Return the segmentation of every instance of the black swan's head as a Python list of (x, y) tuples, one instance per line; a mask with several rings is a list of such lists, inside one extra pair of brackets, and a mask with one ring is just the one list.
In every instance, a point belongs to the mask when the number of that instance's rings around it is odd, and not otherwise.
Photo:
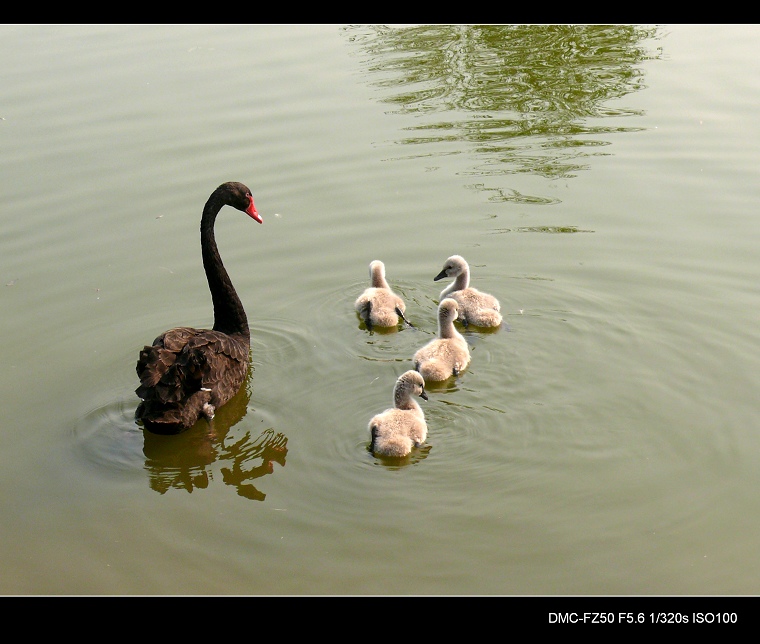
[(240, 182), (228, 182), (219, 186), (217, 190), (222, 196), (225, 203), (235, 208), (244, 212), (259, 223), (263, 223), (263, 219), (256, 210), (251, 192), (249, 188)]

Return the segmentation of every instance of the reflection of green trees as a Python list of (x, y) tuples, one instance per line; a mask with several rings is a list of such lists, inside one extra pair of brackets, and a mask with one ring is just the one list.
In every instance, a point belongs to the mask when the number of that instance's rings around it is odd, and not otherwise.
[[(641, 114), (614, 102), (645, 87), (640, 62), (657, 56), (649, 52), (645, 41), (657, 37), (657, 28), (626, 25), (425, 25), (406, 27), (346, 27), (347, 36), (362, 49), (371, 83), (384, 91), (382, 101), (397, 106), (396, 113), (418, 116), (420, 122), (406, 129), (410, 134), (401, 141), (405, 144), (439, 144), (434, 154), (462, 153), (462, 142), (469, 143), (476, 154), (478, 167), (471, 173), (480, 176), (525, 172), (552, 178), (571, 177), (575, 171), (587, 168), (581, 157), (599, 153), (599, 146), (609, 145), (605, 135), (639, 129), (622, 125), (619, 119), (608, 125), (604, 119)], [(446, 142), (458, 143), (447, 147)]]

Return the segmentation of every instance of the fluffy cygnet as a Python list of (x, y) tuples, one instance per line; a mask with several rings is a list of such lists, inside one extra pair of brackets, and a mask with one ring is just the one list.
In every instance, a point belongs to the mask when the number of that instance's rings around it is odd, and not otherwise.
[(423, 377), (427, 381), (443, 381), (452, 376), (456, 376), (467, 367), (470, 361), (469, 347), (464, 337), (455, 329), (454, 322), (458, 314), (458, 304), (453, 298), (444, 298), (438, 306), (438, 337), (419, 349), (414, 355), (413, 360), (415, 368)]
[(455, 281), (442, 291), (440, 295), (441, 300), (448, 297), (456, 300), (459, 306), (459, 319), (466, 326), (470, 324), (482, 327), (495, 327), (500, 325), (502, 321), (499, 301), (493, 296), (469, 286), (470, 276), (468, 263), (460, 255), (453, 255), (447, 259), (441, 271), (433, 280), (437, 281), (446, 277), (454, 277)]
[(419, 446), (426, 440), (427, 427), (423, 411), (412, 395), (417, 395), (424, 400), (429, 400), (424, 388), (425, 383), (422, 376), (414, 370), (409, 370), (400, 376), (394, 385), (393, 394), (394, 407), (376, 415), (370, 420), (368, 426), (371, 436), (370, 450), (373, 454), (396, 457), (408, 456), (414, 446)]
[(370, 286), (355, 300), (355, 309), (369, 329), (373, 326), (382, 327), (393, 327), (399, 323), (399, 317), (412, 326), (404, 316), (405, 304), (402, 298), (392, 291), (385, 277), (385, 267), (382, 261), (374, 260), (369, 264)]

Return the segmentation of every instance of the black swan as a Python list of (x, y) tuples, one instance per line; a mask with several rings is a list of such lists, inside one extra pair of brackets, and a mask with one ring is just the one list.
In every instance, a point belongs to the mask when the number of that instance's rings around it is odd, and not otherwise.
[(135, 416), (150, 431), (160, 434), (175, 434), (190, 428), (202, 416), (211, 421), (217, 408), (225, 404), (241, 387), (248, 369), (250, 346), (250, 331), (245, 311), (220, 257), (214, 235), (214, 226), (217, 215), (225, 204), (244, 212), (260, 224), (264, 222), (255, 207), (251, 191), (241, 182), (228, 182), (219, 186), (210, 196), (204, 207), (200, 225), (200, 234), (203, 264), (212, 298), (214, 313), (213, 330), (184, 327), (174, 328), (158, 336), (151, 346), (145, 346), (140, 352), (136, 368), (141, 383), (135, 392), (142, 401), (138, 406)]

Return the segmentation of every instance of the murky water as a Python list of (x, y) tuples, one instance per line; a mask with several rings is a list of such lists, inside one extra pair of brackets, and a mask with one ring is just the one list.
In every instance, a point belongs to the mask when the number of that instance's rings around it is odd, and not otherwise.
[[(67, 26), (3, 25), (2, 34), (0, 295), (2, 348), (0, 593), (19, 594), (756, 594), (758, 590), (758, 295), (758, 104), (760, 93), (756, 26), (357, 26), (305, 25)], [(253, 362), (245, 387), (214, 420), (173, 438), (148, 435), (134, 422), (137, 353), (171, 325), (210, 326), (212, 309), (199, 255), (198, 222), (210, 191), (228, 179), (251, 186), (264, 226), (225, 208), (215, 227), (221, 254), (249, 314)], [(400, 462), (377, 459), (368, 452), (368, 419), (391, 404), (393, 383), (435, 331), (438, 296), (446, 282), (432, 279), (455, 252), (470, 261), (473, 285), (499, 297), (506, 322), (495, 332), (464, 328), (473, 363), (458, 379), (428, 389), (428, 443)], [(352, 309), (374, 259), (381, 259), (414, 327), (369, 332)]]

